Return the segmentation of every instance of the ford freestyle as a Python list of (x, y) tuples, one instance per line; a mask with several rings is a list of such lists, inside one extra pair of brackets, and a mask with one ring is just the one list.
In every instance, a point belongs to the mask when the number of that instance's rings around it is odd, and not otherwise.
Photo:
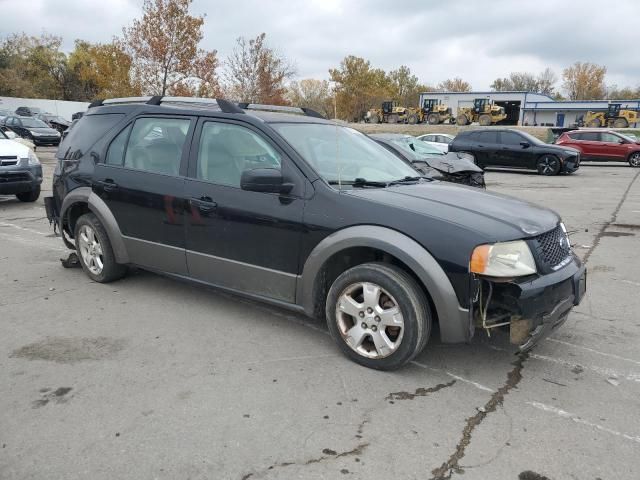
[(478, 189), (428, 179), (371, 139), (348, 127), (325, 119), (312, 110), (252, 105), (190, 98), (152, 97), (95, 101), (60, 144), (53, 182), (53, 196), (46, 199), (47, 216), (59, 226), (66, 246), (76, 251), (85, 274), (98, 283), (120, 279), (130, 265), (230, 291), (324, 319), (339, 348), (355, 362), (377, 369), (398, 369), (424, 349), (437, 321), (442, 342), (469, 342), (477, 329), (509, 329), (512, 341), (525, 350), (564, 322), (573, 306), (579, 303), (586, 289), (585, 267), (572, 251), (566, 230), (558, 215), (548, 209)]

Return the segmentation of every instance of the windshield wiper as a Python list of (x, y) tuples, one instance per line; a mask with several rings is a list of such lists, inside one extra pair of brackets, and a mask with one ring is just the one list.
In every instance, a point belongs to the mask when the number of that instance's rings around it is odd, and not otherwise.
[(411, 183), (417, 183), (422, 179), (426, 179), (426, 177), (420, 176), (406, 176), (406, 177), (388, 182), (387, 185), (388, 186)]
[(330, 180), (328, 183), (331, 185), (347, 185), (355, 187), (379, 187), (383, 188), (387, 186), (387, 182), (375, 181), (370, 181), (363, 178), (358, 177), (353, 180), (344, 180), (340, 181), (336, 180)]

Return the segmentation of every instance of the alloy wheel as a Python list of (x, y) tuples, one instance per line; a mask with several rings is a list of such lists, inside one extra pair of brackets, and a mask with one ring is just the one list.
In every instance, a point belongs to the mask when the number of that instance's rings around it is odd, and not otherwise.
[(539, 166), (543, 174), (547, 175), (551, 174), (555, 172), (557, 168), (557, 159), (550, 157), (545, 157), (540, 161)]
[(633, 167), (640, 167), (640, 152), (636, 153), (632, 154), (629, 159), (629, 164)]
[(82, 225), (79, 230), (78, 243), (80, 254), (85, 265), (92, 274), (96, 275), (100, 275), (104, 267), (103, 258), (103, 250), (98, 238), (93, 228), (87, 225)]
[(393, 297), (379, 285), (368, 282), (359, 282), (350, 285), (342, 292), (337, 301), (335, 317), (339, 332), (347, 345), (358, 354), (368, 358), (377, 359), (387, 357), (397, 350), (402, 341), (404, 330), (404, 320), (399, 305)]

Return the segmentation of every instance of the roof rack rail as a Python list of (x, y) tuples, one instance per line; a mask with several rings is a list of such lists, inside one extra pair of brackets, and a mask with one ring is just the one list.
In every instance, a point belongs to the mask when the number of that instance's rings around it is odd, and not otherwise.
[(242, 103), (238, 103), (238, 107), (244, 110), (270, 111), (275, 112), (281, 112), (301, 114), (312, 117), (325, 119), (325, 117), (318, 112), (312, 109), (304, 107), (297, 107), (277, 105), (253, 104), (244, 102)]
[(149, 105), (180, 105), (204, 108), (218, 107), (223, 113), (240, 113), (244, 114), (245, 112), (235, 104), (223, 99), (199, 98), (191, 97), (155, 96), (141, 96), (139, 97), (131, 97), (115, 98), (103, 100), (96, 100), (89, 105), (90, 108), (107, 105), (115, 105), (141, 103)]

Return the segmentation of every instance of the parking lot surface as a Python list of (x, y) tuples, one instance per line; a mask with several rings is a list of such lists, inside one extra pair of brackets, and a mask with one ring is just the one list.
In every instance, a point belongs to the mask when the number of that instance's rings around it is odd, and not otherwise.
[[(479, 330), (471, 345), (443, 345), (433, 338), (423, 353), (406, 368), (389, 374), (354, 365), (339, 353), (323, 324), (296, 314), (139, 270), (115, 284), (95, 284), (79, 269), (62, 269), (59, 259), (69, 253), (46, 222), (42, 200), (28, 205), (9, 197), (0, 197), (0, 479), (319, 479), (323, 478), (474, 479), (633, 479), (640, 469), (640, 254), (640, 172), (622, 164), (586, 164), (573, 176), (543, 177), (527, 173), (487, 172), (488, 189), (545, 205), (562, 214), (577, 252), (588, 264), (589, 276), (587, 296), (562, 327), (525, 357), (518, 357), (502, 336), (488, 338)], [(54, 149), (37, 150), (46, 170), (42, 196), (49, 195)]]

